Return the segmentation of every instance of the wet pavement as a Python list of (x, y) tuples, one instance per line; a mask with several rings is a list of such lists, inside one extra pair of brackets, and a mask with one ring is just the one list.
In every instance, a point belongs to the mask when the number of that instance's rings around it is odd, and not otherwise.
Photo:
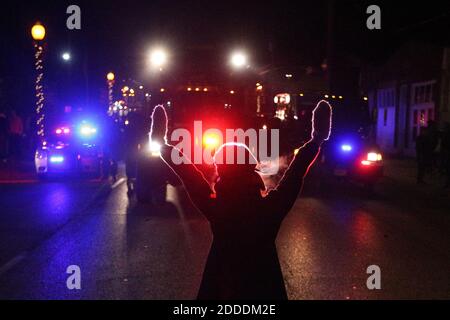
[[(203, 269), (212, 239), (208, 223), (188, 201), (182, 188), (168, 187), (167, 202), (160, 205), (140, 204), (127, 195), (126, 181), (121, 179), (114, 184), (100, 181), (60, 181), (0, 184), (0, 241), (0, 298), (51, 299), (194, 299), (200, 284)], [(373, 194), (368, 194), (356, 185), (336, 180), (327, 190), (319, 187), (311, 176), (306, 182), (305, 190), (283, 223), (277, 241), (277, 245), (289, 299), (375, 299), (450, 298), (450, 204), (449, 193), (438, 188), (416, 186), (408, 180), (394, 175), (398, 170), (392, 168)], [(381, 270), (381, 290), (367, 290), (366, 283), (368, 276), (366, 270), (369, 265), (378, 265)], [(66, 285), (68, 265), (78, 265), (81, 270), (81, 290), (68, 290)]]

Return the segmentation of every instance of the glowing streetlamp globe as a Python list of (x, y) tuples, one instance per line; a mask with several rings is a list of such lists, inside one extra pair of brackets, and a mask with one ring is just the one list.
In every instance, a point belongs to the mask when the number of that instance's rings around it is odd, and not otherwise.
[(247, 55), (241, 52), (236, 52), (232, 54), (231, 58), (231, 62), (232, 66), (239, 69), (247, 66), (247, 62), (248, 60)]
[(69, 61), (71, 60), (71, 56), (70, 53), (66, 52), (64, 52), (61, 56), (64, 61)]
[(154, 49), (150, 54), (150, 63), (152, 67), (156, 68), (160, 68), (164, 66), (167, 62), (168, 58), (166, 51), (163, 49)]
[(114, 81), (115, 77), (114, 73), (111, 72), (107, 74), (107, 80), (110, 81)]
[(43, 25), (38, 22), (32, 27), (31, 32), (32, 38), (37, 41), (42, 41), (45, 37), (46, 31)]

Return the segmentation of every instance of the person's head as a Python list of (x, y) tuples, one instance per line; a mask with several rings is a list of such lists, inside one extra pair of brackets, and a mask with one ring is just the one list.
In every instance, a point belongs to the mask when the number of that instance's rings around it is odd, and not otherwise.
[(437, 123), (433, 120), (428, 120), (427, 125), (428, 128), (432, 131), (436, 130), (437, 128)]
[(446, 133), (450, 133), (450, 124), (449, 122), (445, 122), (443, 125), (443, 131)]
[(425, 136), (429, 134), (429, 127), (421, 127), (420, 130), (420, 134), (421, 136)]
[(265, 189), (264, 183), (260, 175), (256, 172), (256, 168), (258, 161), (248, 147), (242, 144), (234, 143), (228, 143), (221, 146), (214, 155), (214, 162), (218, 179), (215, 188), (218, 193), (222, 191), (228, 192), (231, 191), (238, 196), (243, 195), (247, 196), (250, 194), (255, 195), (260, 195), (261, 190)]

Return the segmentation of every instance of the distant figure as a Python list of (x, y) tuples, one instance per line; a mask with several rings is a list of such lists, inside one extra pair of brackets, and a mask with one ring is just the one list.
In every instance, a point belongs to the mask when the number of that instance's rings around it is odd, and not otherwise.
[(426, 173), (430, 172), (432, 168), (433, 156), (434, 148), (434, 144), (430, 135), (429, 127), (422, 127), (419, 136), (416, 137), (416, 149), (417, 171), (417, 184), (425, 184), (424, 178)]
[(441, 145), (442, 161), (444, 174), (445, 176), (445, 188), (449, 188), (450, 186), (450, 122), (449, 124), (448, 122), (444, 124), (444, 128), (442, 136)]
[[(277, 187), (263, 196), (262, 192), (266, 191), (262, 178), (255, 170), (255, 164), (217, 164), (217, 173), (219, 177), (215, 184), (210, 185), (199, 170), (191, 163), (178, 165), (173, 163), (171, 156), (174, 147), (167, 144), (167, 116), (163, 107), (156, 107), (153, 113), (151, 139), (162, 143), (161, 156), (181, 179), (192, 201), (209, 221), (213, 235), (213, 240), (197, 299), (287, 299), (282, 273), (277, 254), (275, 242), (281, 223), (294, 204), (302, 188), (303, 180), (319, 153), (321, 144), (329, 138), (331, 123), (331, 106), (322, 100), (313, 111), (313, 128), (310, 141), (304, 145), (294, 158)], [(251, 156), (248, 148), (241, 145), (234, 145), (233, 148), (244, 148), (247, 156)], [(217, 152), (224, 152), (223, 145)]]
[(124, 136), (125, 134), (125, 165), (127, 181), (128, 194), (131, 195), (134, 191), (134, 181), (136, 177), (137, 172), (138, 150), (138, 145), (147, 139), (148, 141), (148, 131), (146, 135), (144, 127), (143, 118), (141, 115), (135, 113), (131, 113), (128, 117), (128, 124), (125, 129)]
[(104, 130), (109, 133), (105, 138), (104, 145), (104, 151), (102, 179), (107, 179), (111, 176), (113, 183), (117, 181), (118, 168), (119, 152), (119, 146), (121, 143), (120, 139), (121, 137), (118, 125), (117, 125), (113, 119), (107, 119), (106, 123), (107, 125), (107, 130)]
[(19, 160), (21, 153), (21, 145), (24, 128), (22, 118), (18, 116), (14, 109), (10, 112), (9, 123), (9, 147), (10, 155), (15, 161)]
[(8, 154), (8, 130), (9, 132), (8, 120), (5, 113), (1, 111), (0, 112), (0, 162), (4, 164), (7, 160)]
[(429, 168), (427, 168), (430, 174), (431, 175), (432, 175), (435, 168), (438, 167), (438, 162), (439, 154), (438, 149), (441, 136), (437, 123), (433, 120), (429, 120), (427, 123), (427, 133), (429, 137), (429, 152), (431, 152), (431, 157), (430, 161)]

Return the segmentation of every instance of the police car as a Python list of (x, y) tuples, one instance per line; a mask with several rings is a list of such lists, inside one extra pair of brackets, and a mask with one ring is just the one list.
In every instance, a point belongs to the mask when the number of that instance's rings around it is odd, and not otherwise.
[(97, 124), (86, 119), (75, 122), (61, 122), (54, 125), (47, 129), (47, 135), (41, 142), (36, 151), (34, 159), (36, 172), (39, 178), (46, 177), (51, 175), (68, 174), (82, 174), (99, 175), (101, 169), (102, 153)]

